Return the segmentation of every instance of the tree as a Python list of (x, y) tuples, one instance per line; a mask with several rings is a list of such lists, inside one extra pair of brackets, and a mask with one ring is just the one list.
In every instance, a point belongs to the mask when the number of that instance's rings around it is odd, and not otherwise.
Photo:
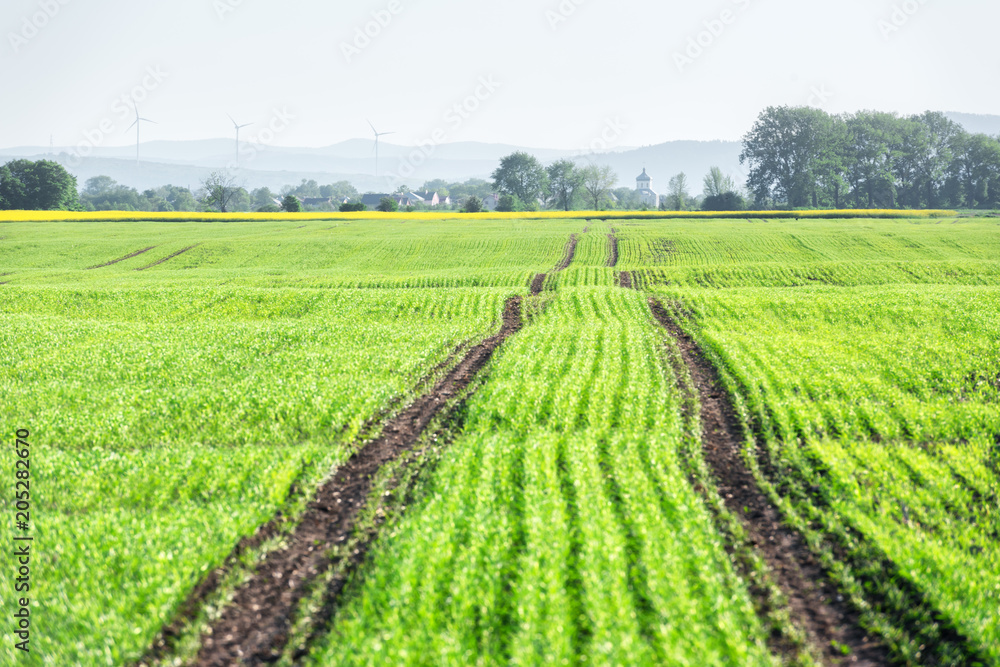
[(702, 210), (709, 211), (742, 211), (745, 207), (745, 203), (742, 197), (734, 191), (730, 190), (721, 194), (706, 196), (701, 205)]
[(236, 177), (226, 172), (212, 172), (202, 183), (205, 193), (204, 201), (207, 206), (216, 208), (223, 213), (227, 212), (238, 191), (243, 189), (237, 183)]
[(477, 213), (482, 211), (483, 203), (479, 197), (472, 195), (465, 199), (464, 212), (469, 213)]
[(383, 212), (397, 212), (399, 208), (398, 203), (396, 200), (390, 197), (382, 197), (376, 208), (376, 210)]
[(285, 212), (294, 213), (301, 212), (302, 208), (302, 205), (299, 199), (293, 194), (288, 194), (283, 198), (281, 207)]
[(750, 132), (744, 136), (740, 162), (749, 164), (748, 186), (759, 203), (772, 199), (787, 202), (790, 207), (806, 206), (813, 197), (816, 187), (815, 168), (823, 149), (821, 127), (828, 115), (824, 111), (808, 107), (768, 107), (758, 118)]
[(547, 188), (547, 175), (543, 166), (535, 157), (523, 152), (516, 152), (503, 158), (498, 169), (493, 172), (492, 177), (494, 190), (501, 194), (515, 195), (522, 203), (528, 205), (540, 198)]
[(264, 208), (271, 206), (275, 206), (275, 195), (267, 186), (253, 189), (250, 194), (253, 208), (259, 211)]
[(719, 167), (713, 166), (705, 177), (704, 182), (703, 193), (706, 198), (717, 197), (736, 190), (735, 183), (731, 177), (724, 174)]
[(515, 195), (508, 194), (504, 194), (499, 197), (496, 209), (497, 212), (514, 212), (520, 209), (520, 203), (518, 199)]
[(23, 159), (9, 162), (0, 167), (0, 206), (7, 210), (81, 210), (81, 205), (78, 197), (76, 177), (69, 174), (63, 166), (55, 162), (47, 160), (32, 161)]
[(549, 185), (549, 195), (555, 206), (560, 209), (567, 211), (571, 209), (576, 194), (582, 183), (581, 175), (573, 161), (564, 159), (553, 163), (546, 169)]
[(339, 212), (362, 212), (368, 210), (365, 204), (361, 202), (345, 202), (339, 206)]
[(331, 198), (336, 201), (340, 201), (357, 197), (359, 193), (356, 189), (350, 182), (342, 180), (329, 185), (320, 186), (320, 196), (326, 198)]
[(617, 175), (610, 165), (590, 165), (580, 170), (582, 186), (587, 194), (589, 202), (593, 204), (593, 210), (597, 211), (610, 190), (617, 183)]
[(682, 172), (669, 179), (668, 192), (666, 196), (666, 205), (669, 210), (684, 210), (686, 203), (690, 196), (688, 191), (687, 176)]

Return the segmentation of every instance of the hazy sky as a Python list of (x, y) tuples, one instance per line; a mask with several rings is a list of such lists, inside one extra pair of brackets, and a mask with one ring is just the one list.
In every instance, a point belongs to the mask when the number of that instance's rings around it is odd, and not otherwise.
[(37, 145), (75, 145), (88, 137), (101, 145), (124, 145), (135, 139), (124, 131), (132, 121), (122, 102), (135, 94), (142, 115), (159, 123), (143, 127), (143, 141), (232, 137), (228, 112), (242, 123), (255, 122), (242, 136), (279, 145), (321, 146), (370, 134), (367, 117), (395, 143), (478, 141), (558, 148), (637, 146), (679, 139), (739, 139), (766, 105), (814, 105), (835, 112), (872, 108), (910, 113), (928, 109), (1000, 114), (1000, 51), (996, 43), (1000, 4), (994, 0), (722, 0), (699, 2), (631, 0), (356, 0), (352, 2), (308, 0), (4, 0), (0, 13), (0, 88), (3, 92), (0, 146)]

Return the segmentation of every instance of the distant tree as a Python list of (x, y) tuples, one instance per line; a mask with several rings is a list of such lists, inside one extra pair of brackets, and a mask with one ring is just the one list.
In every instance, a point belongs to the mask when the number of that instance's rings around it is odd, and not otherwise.
[(432, 192), (437, 192), (442, 197), (452, 194), (448, 183), (442, 179), (434, 179), (425, 182), (421, 187), (421, 191)]
[(250, 194), (244, 187), (238, 187), (231, 200), (229, 206), (229, 211), (241, 211), (245, 212), (253, 209), (253, 206)]
[(188, 188), (178, 186), (168, 185), (157, 189), (157, 194), (165, 199), (170, 205), (174, 211), (186, 211), (191, 212), (199, 210), (199, 206), (194, 196)]
[(706, 198), (719, 196), (731, 192), (735, 192), (736, 188), (735, 183), (731, 177), (723, 173), (719, 167), (713, 166), (705, 177), (704, 182), (703, 193)]
[(339, 206), (339, 212), (362, 212), (368, 209), (365, 204), (361, 202), (345, 202)]
[(538, 200), (547, 189), (547, 174), (541, 163), (534, 157), (524, 152), (516, 152), (502, 158), (500, 165), (492, 174), (494, 190), (501, 194), (515, 195), (520, 201), (527, 205)]
[(515, 195), (507, 194), (503, 194), (499, 197), (496, 209), (497, 212), (513, 212), (518, 211), (521, 207), (521, 203)]
[(582, 184), (582, 177), (574, 162), (570, 160), (564, 159), (552, 163), (547, 169), (550, 199), (555, 207), (566, 211), (570, 211), (575, 196)]
[(398, 202), (394, 199), (390, 197), (382, 197), (376, 208), (378, 211), (385, 212), (395, 212), (399, 210)]
[(283, 210), (273, 203), (272, 203), (261, 206), (255, 210), (260, 213), (277, 213)]
[(87, 180), (80, 196), (80, 201), (84, 209), (91, 211), (104, 211), (108, 210), (131, 211), (147, 210), (150, 202), (134, 189), (118, 183), (110, 177), (101, 175), (93, 177)]
[(582, 186), (588, 197), (589, 203), (593, 206), (592, 210), (600, 210), (601, 204), (617, 181), (617, 175), (610, 165), (590, 165), (580, 170)]
[(482, 211), (483, 207), (483, 201), (478, 197), (473, 195), (466, 198), (463, 210), (467, 213), (477, 213)]
[(669, 210), (684, 210), (690, 195), (688, 191), (687, 176), (682, 172), (669, 179), (668, 190), (666, 197), (666, 205)]
[(350, 182), (342, 180), (329, 185), (320, 186), (320, 196), (326, 198), (330, 198), (336, 201), (340, 201), (357, 197), (359, 192), (356, 189)]
[(242, 189), (237, 183), (236, 177), (226, 172), (216, 172), (211, 173), (202, 183), (205, 193), (204, 202), (208, 207), (217, 209), (222, 212), (228, 212), (230, 205), (238, 191)]
[(267, 186), (253, 189), (250, 194), (253, 207), (257, 210), (269, 206), (276, 206), (275, 203), (276, 196)]
[(709, 211), (740, 211), (745, 209), (745, 203), (741, 195), (734, 191), (730, 190), (719, 194), (713, 195), (705, 197), (701, 204), (702, 210)]
[(628, 187), (615, 188), (609, 192), (609, 196), (613, 196), (613, 203), (615, 208), (622, 210), (637, 210), (641, 209), (643, 205), (640, 196), (636, 190)]
[(301, 212), (302, 208), (302, 205), (299, 199), (293, 194), (287, 194), (282, 201), (282, 210), (291, 213)]
[(813, 198), (817, 181), (816, 166), (824, 153), (823, 128), (830, 117), (825, 111), (809, 107), (784, 107), (768, 107), (760, 115), (749, 133), (744, 136), (740, 162), (749, 164), (748, 187), (759, 202), (775, 199), (794, 207), (807, 206)]
[(7, 210), (78, 210), (82, 209), (78, 196), (76, 178), (67, 172), (63, 166), (55, 162), (47, 160), (32, 161), (23, 159), (9, 162), (0, 167), (0, 206)]

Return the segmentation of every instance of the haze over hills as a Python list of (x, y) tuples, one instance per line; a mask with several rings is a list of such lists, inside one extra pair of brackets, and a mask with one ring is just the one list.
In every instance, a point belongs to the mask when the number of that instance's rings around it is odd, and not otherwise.
[[(738, 142), (705, 142), (683, 141), (611, 152), (583, 154), (578, 151), (526, 148), (507, 145), (464, 142), (423, 148), (400, 146), (381, 141), (379, 151), (379, 178), (374, 177), (375, 161), (372, 140), (353, 140), (323, 148), (264, 147), (246, 144), (241, 148), (240, 176), (248, 188), (266, 186), (276, 190), (287, 184), (297, 184), (303, 179), (313, 179), (322, 184), (348, 180), (360, 191), (391, 191), (403, 183), (415, 189), (428, 180), (439, 178), (451, 181), (464, 181), (470, 178), (488, 179), (503, 156), (518, 150), (530, 153), (546, 164), (561, 158), (612, 166), (618, 174), (620, 185), (635, 186), (634, 178), (645, 168), (654, 179), (654, 186), (663, 189), (671, 176), (684, 170), (692, 183), (698, 181), (713, 166), (719, 166), (742, 182), (738, 158), (741, 146)], [(167, 184), (196, 187), (213, 171), (232, 167), (235, 162), (235, 141), (222, 139), (188, 142), (151, 142), (141, 144), (141, 164), (135, 163), (135, 147), (105, 147), (94, 149), (89, 157), (80, 157), (66, 147), (26, 147), (0, 150), (3, 161), (16, 158), (51, 159), (61, 163), (77, 178), (80, 185), (93, 176), (106, 175), (121, 183), (141, 190)]]
[[(504, 144), (461, 142), (417, 147), (396, 145), (382, 140), (379, 149), (379, 178), (376, 174), (372, 139), (355, 139), (324, 147), (281, 147), (242, 142), (239, 178), (248, 189), (265, 186), (277, 191), (284, 185), (297, 184), (304, 178), (323, 184), (344, 180), (351, 182), (360, 192), (386, 192), (404, 184), (414, 189), (430, 179), (462, 181), (472, 178), (488, 179), (504, 155), (522, 149), (547, 164), (560, 158), (611, 166), (617, 174), (620, 186), (634, 186), (634, 179), (644, 168), (653, 179), (653, 189), (663, 193), (670, 178), (683, 170), (694, 193), (700, 191), (701, 178), (716, 165), (742, 185), (746, 179), (745, 168), (739, 164), (740, 142), (728, 141), (674, 141), (656, 145), (587, 154), (581, 151), (528, 148)], [(123, 184), (142, 190), (168, 184), (196, 188), (213, 171), (230, 168), (235, 164), (235, 139), (213, 139), (192, 141), (156, 141), (141, 143), (141, 164), (135, 164), (135, 146), (96, 147), (84, 158), (71, 147), (44, 147), (34, 146), (0, 149), (0, 159), (55, 159), (77, 177), (80, 187), (92, 176), (106, 175)], [(1000, 135), (1000, 116), (950, 112), (946, 115), (972, 132)]]

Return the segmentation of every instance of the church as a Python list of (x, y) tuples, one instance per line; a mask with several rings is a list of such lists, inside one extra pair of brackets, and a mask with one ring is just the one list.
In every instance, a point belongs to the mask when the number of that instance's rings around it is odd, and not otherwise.
[(660, 202), (660, 196), (651, 189), (651, 177), (647, 175), (644, 167), (642, 174), (636, 178), (637, 186), (636, 191), (642, 204), (654, 209), (658, 209)]

